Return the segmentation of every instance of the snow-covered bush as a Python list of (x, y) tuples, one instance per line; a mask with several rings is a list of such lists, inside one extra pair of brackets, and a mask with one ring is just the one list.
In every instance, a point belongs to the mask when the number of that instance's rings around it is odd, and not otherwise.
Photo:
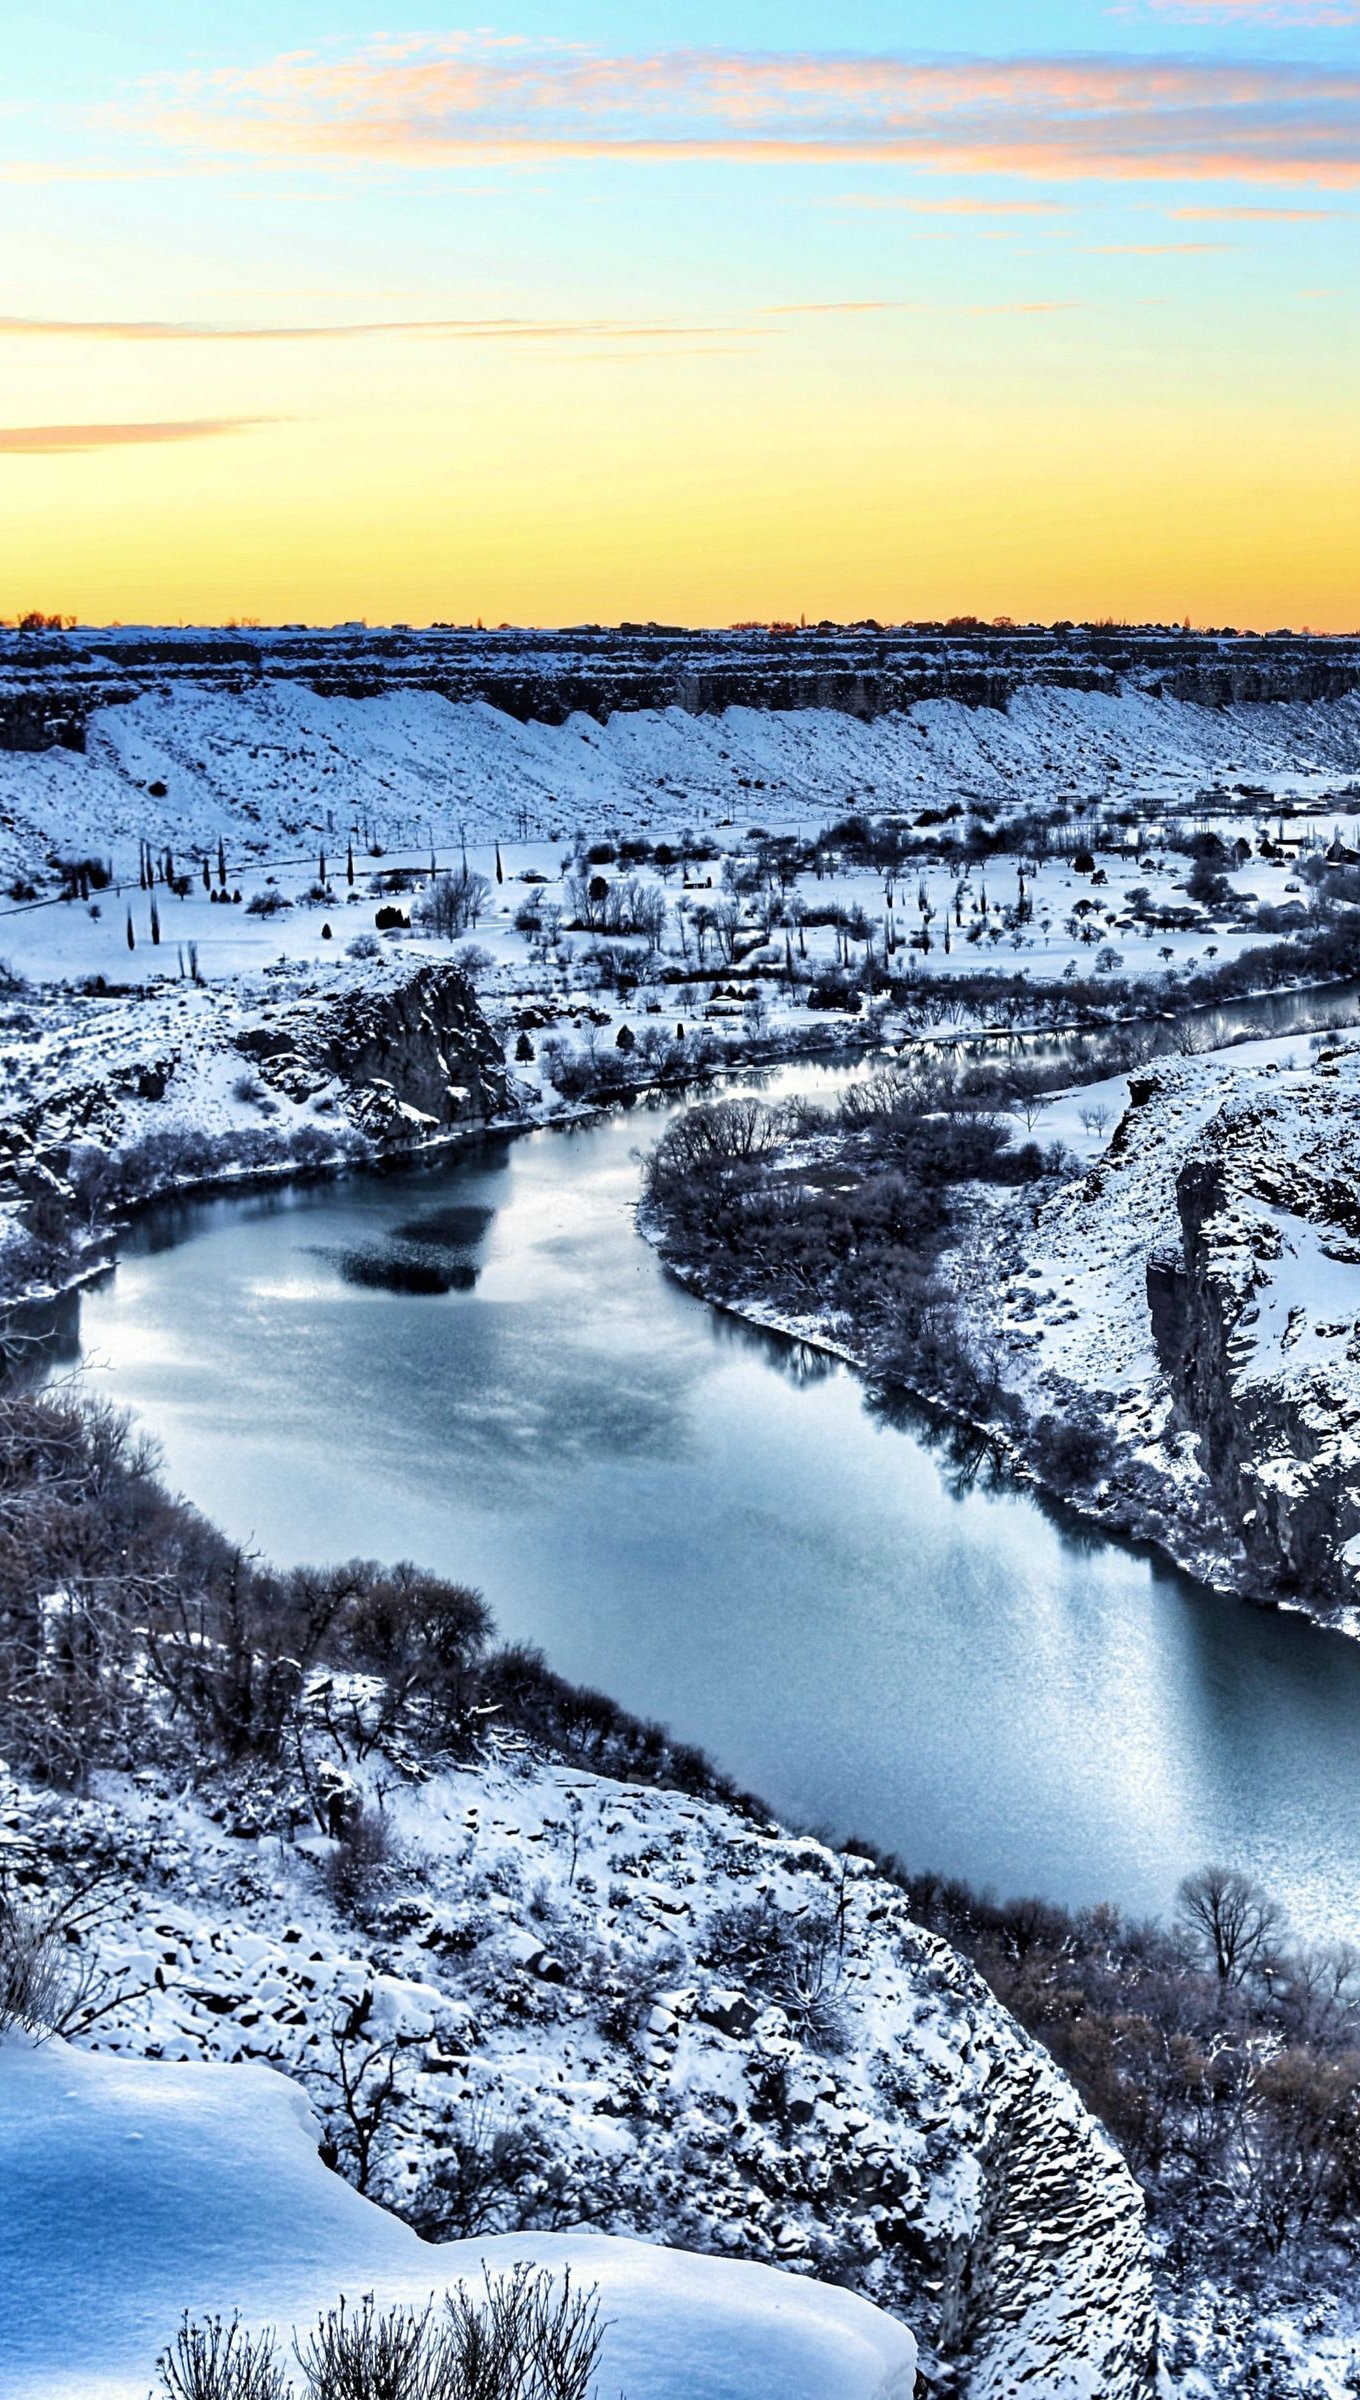
[(272, 2332), (250, 2334), (237, 2318), (185, 2318), (174, 2343), (157, 2362), (162, 2400), (589, 2400), (604, 2336), (596, 2290), (573, 2287), (569, 2268), (561, 2279), (521, 2263), (504, 2276), (486, 2275), (483, 2297), (458, 2284), (442, 2306), (378, 2308), (370, 2294), (353, 2308), (343, 2299), (304, 2337), (294, 2335), (295, 2383)]

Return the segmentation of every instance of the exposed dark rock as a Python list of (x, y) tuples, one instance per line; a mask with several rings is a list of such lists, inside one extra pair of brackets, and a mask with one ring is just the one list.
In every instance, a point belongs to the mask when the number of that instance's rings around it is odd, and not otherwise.
[(471, 983), (455, 966), (424, 965), (397, 987), (362, 988), (329, 1000), (323, 1008), (302, 1000), (266, 1026), (248, 1027), (238, 1038), (238, 1047), (257, 1062), (264, 1080), (299, 1100), (334, 1080), (343, 1087), (349, 1112), (367, 1133), (386, 1142), (426, 1135), (490, 1117), (509, 1106), (509, 1086), (500, 1043), (483, 1018)]
[(1360, 1160), (1352, 1079), (1338, 1087), (1317, 1081), (1304, 1108), (1297, 1099), (1228, 1104), (1210, 1121), (1181, 1165), (1175, 1187), (1183, 1242), (1179, 1258), (1155, 1253), (1147, 1268), (1147, 1292), (1154, 1336), (1184, 1422), (1198, 1434), (1207, 1471), (1267, 1589), (1323, 1606), (1354, 1603), (1360, 1578), (1348, 1548), (1360, 1537), (1360, 1321), (1349, 1312), (1360, 1299), (1360, 1279), (1341, 1315), (1318, 1283), (1318, 1260), (1351, 1265), (1360, 1224)]
[(1335, 699), (1360, 687), (1360, 640), (1292, 635), (1228, 636), (1111, 628), (885, 628), (869, 625), (791, 631), (705, 631), (636, 627), (506, 631), (299, 628), (186, 634), (163, 629), (106, 629), (34, 636), (0, 634), (0, 749), (83, 748), (89, 714), (171, 681), (242, 692), (268, 676), (302, 681), (321, 694), (364, 699), (402, 688), (437, 692), (452, 701), (481, 700), (517, 719), (560, 724), (575, 713), (603, 720), (619, 709), (680, 707), (697, 715), (737, 705), (767, 709), (828, 708), (863, 718), (941, 698), (976, 708), (1004, 709), (1022, 685), (1113, 693), (1125, 688), (1214, 707)]

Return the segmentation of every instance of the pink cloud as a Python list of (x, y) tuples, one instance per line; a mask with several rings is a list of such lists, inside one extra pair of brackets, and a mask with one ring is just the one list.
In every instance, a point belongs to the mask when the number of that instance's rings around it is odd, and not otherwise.
[(136, 344), (332, 342), (371, 338), (409, 337), (478, 342), (570, 341), (586, 337), (628, 344), (667, 345), (681, 339), (744, 332), (748, 329), (728, 324), (693, 324), (679, 321), (637, 322), (608, 319), (400, 319), (334, 323), (220, 325), (173, 320), (63, 319), (11, 316), (0, 318), (0, 339), (65, 339)]
[(1094, 57), (932, 60), (893, 56), (670, 51), (624, 56), (466, 36), (376, 40), (356, 50), (290, 53), (252, 70), (199, 75), (146, 95), (145, 108), (162, 138), (203, 153), (319, 163), (415, 167), (600, 159), (658, 163), (722, 158), (761, 163), (873, 161), (1056, 178), (1236, 177), (1345, 186), (1360, 182), (1360, 69), (1321, 64)]
[(1144, 0), (1144, 5), (1154, 13), (1196, 23), (1233, 22), (1288, 26), (1347, 26), (1360, 23), (1360, 0)]
[(73, 454), (117, 447), (179, 442), (225, 435), (268, 420), (246, 419), (203, 419), (185, 421), (126, 423), (54, 424), (20, 427), (0, 427), (0, 454), (37, 455)]

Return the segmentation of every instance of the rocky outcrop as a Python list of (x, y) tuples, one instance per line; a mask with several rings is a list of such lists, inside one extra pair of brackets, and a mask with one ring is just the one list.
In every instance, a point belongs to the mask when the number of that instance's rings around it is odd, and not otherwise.
[(0, 749), (37, 749), (53, 742), (80, 749), (90, 713), (165, 684), (188, 684), (228, 693), (274, 678), (303, 682), (319, 693), (361, 699), (407, 689), (434, 692), (453, 702), (481, 701), (517, 720), (559, 725), (578, 713), (604, 720), (616, 710), (828, 709), (864, 718), (940, 700), (1002, 710), (1024, 686), (1109, 694), (1125, 689), (1211, 706), (1329, 700), (1360, 688), (1360, 641), (1291, 635), (1225, 636), (1119, 628), (860, 626), (712, 631), (641, 625), (545, 630), (286, 628), (246, 631), (122, 628), (0, 635)]
[(1208, 1473), (1241, 1534), (1247, 1557), (1268, 1590), (1326, 1608), (1360, 1599), (1360, 1057), (1339, 1047), (1322, 1055), (1306, 1087), (1274, 1095), (1257, 1088), (1219, 1108), (1191, 1145), (1175, 1177), (1181, 1247), (1150, 1258), (1146, 1285), (1153, 1330), (1184, 1423), (1197, 1433)]
[(338, 993), (323, 1006), (304, 1000), (267, 1015), (238, 1034), (237, 1047), (257, 1063), (263, 1079), (296, 1101), (312, 1097), (332, 1080), (341, 1087), (348, 1112), (362, 1130), (386, 1143), (435, 1134), (502, 1112), (509, 1105), (509, 1085), (501, 1045), (481, 1014), (472, 985), (455, 966), (428, 965), (394, 985)]
[(483, 1017), (470, 981), (453, 965), (430, 963), (411, 969), (394, 957), (360, 967), (339, 960), (323, 975), (276, 969), (254, 982), (210, 989), (167, 978), (121, 995), (51, 995), (41, 1006), (24, 1002), (0, 1028), (0, 1294), (64, 1283), (99, 1246), (117, 1212), (157, 1196), (259, 1176), (318, 1171), (430, 1144), (515, 1110), (500, 1041)]

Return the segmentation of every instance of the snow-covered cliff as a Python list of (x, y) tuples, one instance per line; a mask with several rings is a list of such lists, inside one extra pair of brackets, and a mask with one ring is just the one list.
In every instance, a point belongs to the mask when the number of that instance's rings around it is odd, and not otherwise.
[[(351, 1801), (383, 1802), (384, 1856), (338, 1906), (333, 1842), (294, 1827), (284, 1798), (226, 1777), (193, 1794), (160, 1775), (101, 1779), (96, 1797), (64, 1802), (10, 1785), (0, 1817), (56, 1873), (65, 1857), (110, 1870), (118, 1898), (99, 1935), (100, 1958), (130, 1992), (89, 2037), (120, 2058), (268, 2063), (302, 2079), (350, 2173), (355, 2171), (333, 2037), (357, 2008), (394, 2091), (369, 2163), (368, 2189), (438, 2236), (588, 2224), (849, 2284), (913, 2327), (934, 2388), (991, 2400), (1042, 2390), (1048, 2400), (1148, 2400), (1156, 2325), (1141, 2198), (1131, 2177), (1062, 2077), (955, 1953), (911, 1922), (903, 1895), (868, 1866), (717, 1804), (568, 1769), (509, 1740), (477, 1764), (418, 1779), (376, 1756), (349, 1772)], [(253, 2308), (253, 2294), (214, 2288), (214, 2299)]]

